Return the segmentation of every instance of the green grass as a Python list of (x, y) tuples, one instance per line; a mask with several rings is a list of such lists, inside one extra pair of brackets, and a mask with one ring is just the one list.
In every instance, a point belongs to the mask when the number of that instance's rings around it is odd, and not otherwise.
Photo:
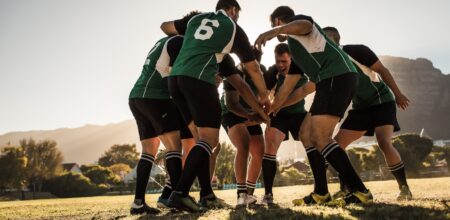
[[(407, 202), (397, 202), (395, 199), (398, 192), (396, 181), (371, 182), (367, 183), (375, 198), (375, 204), (368, 206), (353, 205), (343, 208), (334, 208), (321, 206), (295, 207), (290, 203), (292, 199), (305, 196), (312, 190), (312, 185), (302, 186), (280, 187), (274, 189), (275, 200), (278, 205), (274, 207), (259, 206), (237, 209), (230, 209), (212, 210), (202, 214), (192, 214), (185, 212), (172, 212), (168, 210), (157, 216), (129, 216), (128, 209), (133, 197), (129, 195), (125, 196), (108, 196), (62, 199), (49, 199), (29, 201), (18, 201), (0, 202), (0, 219), (450, 219), (450, 178), (423, 179), (408, 180), (415, 199)], [(236, 190), (216, 191), (217, 196), (224, 199), (231, 205), (236, 204)], [(158, 195), (147, 195), (146, 199), (153, 207)], [(338, 184), (330, 184), (330, 191), (335, 193)], [(255, 195), (262, 195), (263, 189), (258, 189)], [(197, 192), (192, 195), (198, 196)]]

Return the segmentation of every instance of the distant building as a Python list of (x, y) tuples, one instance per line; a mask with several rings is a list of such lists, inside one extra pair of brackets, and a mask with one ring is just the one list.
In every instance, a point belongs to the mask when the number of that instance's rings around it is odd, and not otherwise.
[[(164, 169), (161, 166), (157, 165), (153, 165), (152, 168), (150, 175), (149, 182), (153, 182), (157, 184), (161, 187), (165, 186), (164, 185), (164, 182), (156, 179), (154, 178), (158, 175), (166, 175), (166, 173)], [(137, 166), (135, 166), (131, 172), (123, 178), (123, 181), (126, 183), (132, 182), (136, 180), (137, 176), (137, 170), (136, 172)]]
[(76, 163), (64, 163), (63, 165), (62, 163), (63, 169), (63, 171), (71, 172), (75, 173), (79, 173), (81, 174), (82, 172), (78, 164)]

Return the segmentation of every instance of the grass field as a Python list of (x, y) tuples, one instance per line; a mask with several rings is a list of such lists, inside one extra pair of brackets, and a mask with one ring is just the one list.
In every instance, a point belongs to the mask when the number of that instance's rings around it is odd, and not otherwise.
[[(424, 179), (413, 179), (409, 181), (415, 199), (407, 202), (399, 202), (395, 200), (398, 190), (395, 181), (371, 182), (367, 183), (375, 198), (375, 204), (368, 206), (353, 205), (343, 208), (335, 208), (320, 206), (295, 207), (291, 204), (291, 200), (308, 194), (312, 189), (312, 185), (304, 186), (278, 187), (274, 189), (276, 206), (272, 207), (257, 205), (248, 208), (211, 210), (202, 214), (193, 214), (185, 212), (175, 212), (163, 209), (163, 213), (157, 216), (130, 216), (128, 212), (129, 205), (132, 200), (132, 196), (108, 196), (62, 199), (50, 199), (30, 201), (20, 201), (0, 202), (0, 219), (450, 219), (450, 178), (446, 178)], [(230, 205), (234, 205), (236, 201), (236, 190), (216, 191), (217, 196), (226, 200)], [(153, 207), (158, 195), (147, 195), (147, 200)], [(337, 184), (330, 184), (330, 192), (337, 191)], [(264, 189), (258, 189), (255, 194), (262, 195)], [(198, 196), (196, 192), (192, 195)]]

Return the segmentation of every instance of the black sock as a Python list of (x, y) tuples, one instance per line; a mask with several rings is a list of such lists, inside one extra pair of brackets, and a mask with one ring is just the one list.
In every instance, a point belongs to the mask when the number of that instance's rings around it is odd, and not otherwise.
[(246, 185), (247, 191), (245, 192), (249, 195), (253, 195), (254, 194), (255, 186), (256, 188), (256, 183), (255, 183), (248, 181), (247, 180)]
[(181, 175), (182, 169), (182, 157), (181, 152), (177, 151), (168, 151), (165, 155), (165, 162), (167, 171), (169, 175), (169, 181), (167, 182), (162, 194), (161, 197), (165, 199), (169, 198), (170, 195), (172, 191), (172, 186), (176, 186)]
[(327, 163), (324, 158), (317, 150), (314, 146), (309, 146), (305, 147), (307, 155), (310, 165), (314, 178), (314, 193), (321, 195), (324, 195), (328, 193), (327, 181), (326, 172), (326, 163)]
[(145, 202), (145, 194), (153, 163), (154, 163), (154, 156), (149, 154), (143, 153), (142, 153), (136, 169), (137, 175), (136, 182), (135, 203), (141, 203)]
[(322, 154), (325, 158), (333, 167), (340, 174), (341, 174), (344, 180), (348, 185), (351, 191), (355, 191), (356, 190), (362, 192), (368, 192), (362, 181), (352, 166), (348, 157), (344, 150), (335, 142), (331, 142), (322, 150)]
[(277, 166), (276, 155), (264, 154), (262, 164), (263, 177), (265, 190), (265, 194), (273, 194), (272, 190), (273, 184), (277, 169)]
[(399, 163), (393, 166), (389, 166), (389, 169), (396, 179), (398, 183), (400, 189), (403, 186), (408, 186), (406, 178), (404, 165), (403, 161), (400, 161)]
[(238, 183), (236, 184), (237, 188), (237, 194), (239, 198), (239, 194), (242, 193), (247, 193), (247, 188), (245, 183)]
[(198, 180), (200, 187), (200, 196), (203, 197), (212, 194), (213, 192), (211, 184), (210, 167), (210, 158), (212, 157), (207, 157), (209, 158), (202, 161), (198, 175)]
[(205, 142), (199, 141), (192, 149), (186, 159), (184, 169), (177, 185), (176, 190), (177, 192), (181, 192), (181, 196), (187, 196), (194, 181), (197, 176), (198, 176), (199, 172), (206, 172), (209, 177), (209, 166), (205, 169), (203, 166), (206, 160), (209, 164), (209, 160), (211, 153), (211, 147)]
[(163, 189), (161, 196), (162, 199), (168, 199), (170, 196), (173, 190), (172, 187), (170, 180), (170, 177), (166, 182), (166, 183)]
[(343, 191), (349, 191), (349, 188), (345, 182), (344, 179), (341, 174), (338, 174), (339, 181), (340, 185), (340, 190)]

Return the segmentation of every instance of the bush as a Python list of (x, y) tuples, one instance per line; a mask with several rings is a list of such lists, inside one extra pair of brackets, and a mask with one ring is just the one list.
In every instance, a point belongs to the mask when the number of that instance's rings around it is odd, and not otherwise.
[(65, 198), (70, 197), (96, 196), (104, 194), (108, 191), (108, 187), (104, 184), (96, 185), (91, 182), (88, 178), (80, 174), (68, 172), (61, 175), (48, 180), (46, 185), (51, 193), (56, 196)]

